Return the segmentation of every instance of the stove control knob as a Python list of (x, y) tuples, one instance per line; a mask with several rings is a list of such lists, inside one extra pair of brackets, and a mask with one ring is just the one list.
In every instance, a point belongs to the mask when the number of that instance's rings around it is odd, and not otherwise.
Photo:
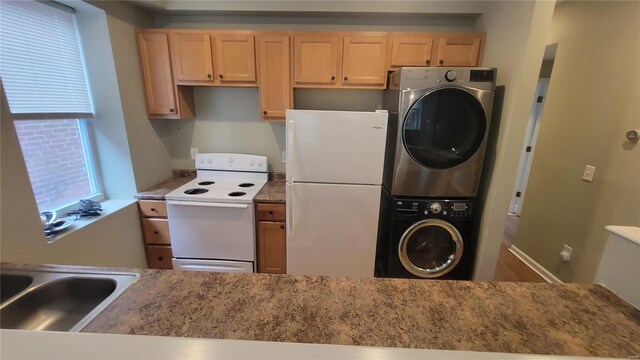
[(251, 160), (249, 165), (252, 166), (256, 165), (255, 164), (255, 161), (253, 160)]
[(213, 159), (212, 158), (208, 158), (207, 160), (208, 164), (212, 164), (213, 163)]
[(439, 214), (442, 209), (441, 205), (437, 202), (430, 204), (430, 209), (433, 214)]
[(204, 164), (205, 163), (205, 159), (201, 157), (201, 159), (200, 157), (198, 161), (200, 164)]
[(230, 157), (228, 161), (230, 165), (231, 164), (234, 162), (234, 158), (232, 157)]
[(445, 73), (445, 79), (449, 82), (455, 81), (457, 77), (457, 75), (456, 71), (452, 70), (450, 70)]
[(260, 160), (258, 163), (258, 166), (262, 167), (264, 164), (264, 162)]

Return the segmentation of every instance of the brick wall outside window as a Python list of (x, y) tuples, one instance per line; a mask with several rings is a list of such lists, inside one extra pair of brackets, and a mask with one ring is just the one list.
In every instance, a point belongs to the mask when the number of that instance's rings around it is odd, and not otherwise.
[(14, 122), (38, 207), (41, 212), (55, 209), (93, 195), (85, 158), (78, 120), (70, 119), (68, 120), (20, 120)]

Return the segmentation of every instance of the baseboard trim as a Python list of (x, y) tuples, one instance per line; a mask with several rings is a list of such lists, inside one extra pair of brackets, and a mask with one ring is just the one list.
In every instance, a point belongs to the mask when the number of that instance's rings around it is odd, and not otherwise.
[(541, 265), (534, 260), (521, 250), (514, 245), (510, 245), (509, 251), (513, 254), (540, 276), (549, 283), (563, 283), (563, 281), (558, 278), (553, 274)]

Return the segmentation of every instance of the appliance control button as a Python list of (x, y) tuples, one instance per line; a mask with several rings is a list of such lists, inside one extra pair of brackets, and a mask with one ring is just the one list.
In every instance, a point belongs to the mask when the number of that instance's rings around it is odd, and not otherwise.
[(447, 211), (444, 211), (443, 214), (444, 215), (446, 216), (447, 215)]
[(250, 161), (250, 166), (254, 166), (255, 165), (255, 161), (253, 160)]
[(440, 213), (440, 212), (442, 208), (440, 204), (441, 203), (435, 202), (430, 205), (430, 209), (432, 213), (436, 214)]
[(207, 160), (208, 164), (212, 164), (213, 163), (213, 159), (212, 158), (208, 158)]
[(197, 161), (201, 164), (204, 164), (205, 163), (205, 159), (203, 158), (199, 158), (199, 161)]
[(263, 161), (259, 161), (258, 164), (258, 166), (261, 166), (259, 167), (263, 166), (264, 162)]
[(456, 71), (452, 70), (450, 70), (445, 73), (445, 78), (448, 82), (452, 82), (452, 81), (456, 80), (457, 76), (457, 75)]
[(429, 214), (428, 210), (425, 210), (424, 213), (426, 215), (428, 215)]

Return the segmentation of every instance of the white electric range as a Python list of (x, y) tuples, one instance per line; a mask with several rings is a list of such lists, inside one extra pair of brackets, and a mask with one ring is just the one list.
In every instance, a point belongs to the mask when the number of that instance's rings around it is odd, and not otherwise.
[(179, 270), (226, 272), (254, 272), (256, 254), (253, 198), (268, 181), (267, 157), (254, 155), (219, 153), (202, 153), (196, 155), (197, 178), (166, 195), (169, 225), (173, 256), (173, 268)]

